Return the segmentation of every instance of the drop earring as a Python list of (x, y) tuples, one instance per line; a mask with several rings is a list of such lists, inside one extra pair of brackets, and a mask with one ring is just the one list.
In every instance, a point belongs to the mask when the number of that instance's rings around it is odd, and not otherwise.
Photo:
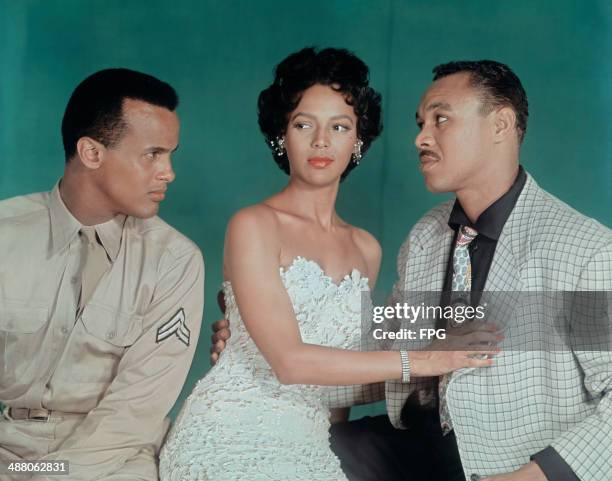
[(360, 161), (362, 157), (361, 149), (363, 145), (363, 141), (359, 138), (354, 145), (353, 151), (352, 154), (352, 160), (355, 165), (359, 165)]
[(275, 140), (271, 140), (269, 143), (270, 147), (276, 156), (280, 157), (285, 154), (285, 141), (284, 137), (283, 137), (278, 136)]

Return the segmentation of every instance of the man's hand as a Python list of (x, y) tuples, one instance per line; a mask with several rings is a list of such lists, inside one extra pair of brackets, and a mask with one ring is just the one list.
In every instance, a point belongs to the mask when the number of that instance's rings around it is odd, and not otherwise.
[[(225, 342), (230, 338), (231, 334), (229, 327), (229, 321), (226, 319), (221, 319), (212, 324), (211, 328), (213, 332), (211, 338), (210, 359), (211, 365), (215, 365), (218, 360), (220, 354), (225, 348)], [(217, 294), (217, 300), (218, 306), (222, 314), (226, 314), (226, 305), (223, 290), (219, 290)]]
[(482, 478), (482, 481), (549, 481), (535, 461), (522, 466), (519, 470), (510, 473)]
[(231, 337), (231, 332), (229, 328), (229, 321), (225, 319), (221, 319), (212, 324), (213, 335), (211, 337), (210, 360), (212, 366), (218, 361), (219, 355), (225, 348), (226, 342)]

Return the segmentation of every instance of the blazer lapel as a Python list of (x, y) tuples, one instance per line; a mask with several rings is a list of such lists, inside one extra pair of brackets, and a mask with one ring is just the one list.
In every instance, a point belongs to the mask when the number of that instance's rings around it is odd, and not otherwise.
[(495, 250), (494, 256), (485, 287), (485, 291), (520, 291), (524, 290), (523, 278), (525, 273), (523, 271), (529, 255), (531, 224), (531, 218), (534, 212), (534, 207), (539, 188), (531, 176), (527, 173), (527, 180), (514, 208), (505, 224)]
[(511, 237), (502, 233), (495, 250), (493, 261), (485, 285), (485, 292), (490, 291), (518, 291), (522, 290), (522, 285), (520, 269), (519, 265), (513, 253), (511, 245), (512, 241)]
[(422, 250), (413, 262), (409, 262), (408, 270), (412, 267), (414, 273), (419, 275), (413, 275), (409, 272), (408, 276), (411, 281), (410, 289), (417, 291), (428, 292), (441, 292), (443, 287), (453, 234), (453, 231), (448, 226), (444, 226), (446, 229), (441, 234), (436, 235), (423, 245)]

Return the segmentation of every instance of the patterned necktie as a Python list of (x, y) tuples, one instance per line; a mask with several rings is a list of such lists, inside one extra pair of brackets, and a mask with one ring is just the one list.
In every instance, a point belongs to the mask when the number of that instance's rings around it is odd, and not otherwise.
[[(453, 267), (452, 290), (454, 293), (471, 291), (472, 277), (472, 270), (470, 256), (468, 247), (478, 234), (475, 230), (467, 226), (461, 226), (458, 233), (453, 255)], [(449, 433), (452, 429), (452, 424), (446, 398), (447, 387), (453, 373), (449, 373), (441, 376), (438, 386), (440, 421), (442, 429), (444, 435)], [(452, 300), (458, 298), (457, 294), (451, 296), (451, 305), (455, 303)]]
[(110, 263), (105, 250), (96, 237), (95, 227), (91, 226), (83, 226), (80, 231), (86, 244), (85, 263), (82, 271), (81, 280), (81, 293), (79, 303), (79, 314), (90, 299), (99, 281), (107, 269)]

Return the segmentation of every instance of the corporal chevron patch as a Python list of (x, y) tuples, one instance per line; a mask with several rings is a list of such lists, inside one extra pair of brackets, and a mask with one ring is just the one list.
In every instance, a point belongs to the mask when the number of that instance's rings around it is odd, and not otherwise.
[(158, 328), (156, 338), (156, 343), (159, 343), (173, 336), (175, 336), (188, 347), (190, 343), (190, 331), (186, 325), (186, 321), (184, 309), (180, 308), (170, 319)]

